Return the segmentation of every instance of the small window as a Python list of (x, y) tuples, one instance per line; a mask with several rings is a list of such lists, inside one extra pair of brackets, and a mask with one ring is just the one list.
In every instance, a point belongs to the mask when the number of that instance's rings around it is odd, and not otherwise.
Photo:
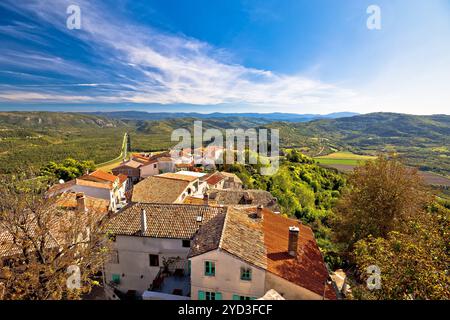
[(222, 293), (220, 292), (213, 292), (203, 291), (199, 291), (198, 294), (198, 299), (201, 300), (222, 300)]
[(182, 240), (182, 247), (189, 248), (190, 246), (190, 240)]
[(157, 255), (150, 254), (149, 256), (150, 266), (154, 267), (158, 267), (159, 265), (159, 256)]
[(153, 167), (155, 170), (157, 168), (157, 164), (154, 164)]
[(256, 298), (254, 297), (244, 296), (233, 294), (233, 300), (256, 300)]
[(251, 268), (243, 267), (241, 267), (241, 275), (240, 279), (242, 280), (249, 281), (251, 280)]
[(120, 284), (120, 275), (118, 274), (112, 274), (112, 282), (114, 282), (116, 284)]
[(205, 275), (208, 276), (215, 276), (215, 262), (209, 261), (205, 261)]

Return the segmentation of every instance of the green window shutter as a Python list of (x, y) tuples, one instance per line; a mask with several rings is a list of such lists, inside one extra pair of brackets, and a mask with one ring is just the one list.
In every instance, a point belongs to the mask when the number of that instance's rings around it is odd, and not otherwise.
[(240, 300), (240, 296), (235, 294), (233, 294), (233, 299), (231, 300)]
[(220, 292), (216, 292), (215, 295), (215, 300), (222, 300), (222, 293)]
[(254, 297), (251, 297), (250, 300), (256, 300), (258, 298)]
[(215, 276), (215, 263), (210, 261), (205, 261), (205, 275), (208, 276)]
[(205, 300), (205, 292), (200, 290), (198, 292), (198, 300)]
[(112, 274), (112, 281), (117, 284), (121, 283), (120, 282), (120, 275), (118, 274)]
[(251, 270), (250, 268), (242, 267), (241, 268), (241, 272), (240, 279), (243, 280), (249, 280), (247, 281), (251, 280)]

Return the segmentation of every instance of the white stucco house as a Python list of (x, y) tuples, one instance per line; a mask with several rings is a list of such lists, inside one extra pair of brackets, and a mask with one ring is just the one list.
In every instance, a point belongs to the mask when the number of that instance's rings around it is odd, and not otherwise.
[(99, 170), (93, 172), (67, 182), (55, 185), (48, 190), (47, 195), (52, 196), (67, 192), (82, 193), (90, 197), (109, 201), (109, 211), (116, 211), (119, 204), (126, 202), (125, 195), (127, 188), (127, 177), (123, 175), (118, 176)]
[(217, 215), (223, 214), (226, 209), (218, 207), (172, 204), (135, 203), (125, 209), (112, 218), (107, 229), (114, 235), (114, 251), (110, 262), (105, 265), (104, 279), (107, 286), (111, 286), (123, 293), (132, 292), (140, 296), (146, 291), (153, 291), (173, 295), (190, 296), (190, 270), (187, 257), (191, 246), (191, 241), (201, 225)]
[(255, 208), (238, 209), (229, 207), (225, 215), (219, 215), (202, 225), (194, 239), (189, 256), (191, 263), (191, 299), (206, 300), (253, 300), (264, 296), (268, 291), (272, 289), (279, 293), (284, 299), (295, 300), (307, 300), (336, 299), (336, 291), (329, 277), (328, 272), (319, 249), (316, 243), (311, 229), (294, 220), (286, 218), (261, 207)]

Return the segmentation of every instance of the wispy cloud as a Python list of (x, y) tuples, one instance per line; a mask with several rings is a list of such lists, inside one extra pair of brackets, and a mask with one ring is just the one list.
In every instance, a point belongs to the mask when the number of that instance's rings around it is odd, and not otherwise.
[[(137, 25), (104, 6), (92, 1), (78, 1), (82, 11), (82, 30), (69, 30), (65, 28), (66, 8), (70, 1), (32, 1), (22, 2), (4, 1), (1, 6), (57, 28), (68, 37), (77, 39), (95, 52), (103, 66), (95, 66), (75, 60), (66, 60), (55, 53), (33, 52), (18, 52), (13, 50), (1, 49), (0, 65), (21, 70), (37, 70), (57, 73), (78, 80), (76, 84), (63, 84), (67, 87), (73, 87), (72, 92), (67, 88), (61, 92), (61, 77), (54, 83), (44, 82), (40, 90), (30, 90), (30, 86), (17, 86), (12, 90), (4, 87), (0, 89), (0, 99), (6, 101), (29, 102), (40, 101), (81, 102), (119, 102), (171, 104), (176, 103), (183, 103), (204, 105), (229, 103), (271, 107), (288, 107), (292, 108), (306, 106), (310, 109), (316, 107), (347, 108), (366, 99), (354, 91), (300, 75), (286, 75), (248, 67), (233, 63), (221, 49), (212, 47), (208, 44), (182, 35), (173, 35), (164, 33), (146, 26)], [(27, 39), (23, 36), (24, 40), (39, 41), (39, 36), (35, 34)], [(2, 31), (16, 30), (14, 26), (10, 26)], [(77, 87), (84, 87), (82, 92), (77, 92)]]

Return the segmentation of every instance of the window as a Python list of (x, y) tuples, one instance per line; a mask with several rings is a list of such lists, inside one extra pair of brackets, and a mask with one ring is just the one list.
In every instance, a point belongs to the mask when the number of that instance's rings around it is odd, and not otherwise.
[(215, 276), (215, 262), (209, 261), (205, 261), (205, 275), (208, 276)]
[(182, 240), (182, 247), (189, 248), (190, 246), (190, 240)]
[(198, 293), (198, 300), (222, 300), (222, 293), (220, 292), (215, 292), (203, 291), (199, 290)]
[(157, 168), (157, 164), (154, 164), (153, 167), (155, 170)]
[(154, 267), (158, 267), (159, 265), (159, 256), (157, 255), (150, 254), (149, 257), (150, 266)]
[(242, 280), (251, 281), (251, 268), (243, 267), (241, 267), (241, 274), (240, 279)]
[(256, 300), (256, 298), (254, 297), (244, 296), (233, 294), (233, 300)]
[(112, 282), (117, 283), (115, 284), (120, 284), (120, 275), (118, 274), (112, 274)]

